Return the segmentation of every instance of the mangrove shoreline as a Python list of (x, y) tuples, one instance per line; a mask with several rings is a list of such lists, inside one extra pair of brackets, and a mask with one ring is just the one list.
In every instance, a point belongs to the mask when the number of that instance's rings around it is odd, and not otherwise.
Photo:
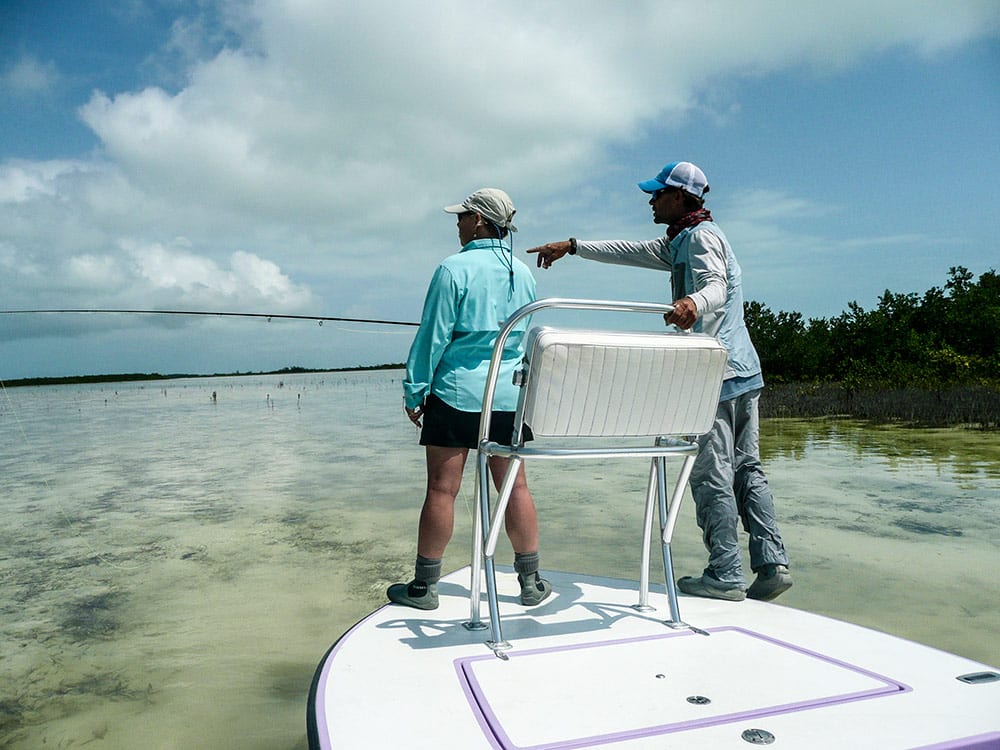
[[(879, 424), (892, 424), (914, 428), (957, 427), (981, 430), (1000, 430), (1000, 382), (929, 389), (916, 387), (896, 388), (851, 388), (836, 382), (818, 383), (768, 383), (760, 402), (760, 417), (765, 418), (788, 418), (809, 419), (848, 418)], [(31, 386), (72, 385), (228, 377), (236, 377), (402, 369), (405, 365), (399, 363), (368, 366), (315, 369), (292, 367), (271, 371), (204, 374), (175, 374), (141, 373), (27, 378), (0, 382), (6, 388)]]

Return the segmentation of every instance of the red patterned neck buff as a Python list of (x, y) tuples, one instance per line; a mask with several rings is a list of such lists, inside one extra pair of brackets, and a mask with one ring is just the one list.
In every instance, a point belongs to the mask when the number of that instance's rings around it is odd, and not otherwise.
[(687, 214), (682, 217), (676, 222), (668, 226), (666, 234), (669, 240), (673, 240), (682, 230), (695, 226), (704, 221), (713, 221), (709, 210), (702, 208)]

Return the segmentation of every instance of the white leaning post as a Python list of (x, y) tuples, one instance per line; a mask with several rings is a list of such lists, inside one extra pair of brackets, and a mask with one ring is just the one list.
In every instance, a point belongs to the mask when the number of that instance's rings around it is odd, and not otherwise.
[[(674, 310), (670, 304), (550, 298), (524, 305), (505, 322), (496, 339), (487, 378), (480, 423), (476, 479), (478, 503), (474, 521), (469, 621), (464, 625), (473, 631), (487, 628), (480, 617), (481, 579), (485, 573), (491, 632), (487, 645), (499, 656), (512, 646), (503, 640), (496, 587), (494, 557), (503, 517), (520, 467), (526, 458), (544, 459), (641, 457), (651, 461), (644, 519), (638, 610), (648, 610), (648, 573), (654, 504), (658, 509), (661, 544), (671, 627), (689, 627), (680, 618), (670, 552), (670, 544), (683, 494), (697, 451), (696, 438), (709, 430), (715, 415), (726, 362), (726, 351), (715, 338), (693, 333), (652, 333), (536, 327), (527, 334), (514, 429), (508, 446), (488, 440), (492, 409), (504, 348), (512, 332), (533, 313), (549, 308), (665, 314)], [(654, 446), (536, 448), (523, 445), (523, 426), (528, 425), (536, 438), (604, 438), (655, 437)], [(489, 457), (509, 457), (510, 462), (491, 515)], [(666, 458), (674, 456), (684, 459), (668, 502), (666, 491)]]

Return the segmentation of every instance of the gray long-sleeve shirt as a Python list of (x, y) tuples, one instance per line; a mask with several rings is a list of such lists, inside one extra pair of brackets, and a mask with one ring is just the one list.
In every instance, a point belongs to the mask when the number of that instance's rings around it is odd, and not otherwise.
[(693, 327), (693, 331), (718, 337), (729, 353), (726, 377), (747, 377), (760, 373), (760, 363), (746, 328), (743, 315), (742, 273), (726, 237), (714, 222), (707, 221), (682, 231), (671, 241), (665, 236), (653, 240), (637, 241), (618, 240), (578, 241), (577, 249), (579, 257), (602, 262), (640, 267), (669, 272), (671, 276), (671, 302), (689, 296), (698, 310), (698, 319)]

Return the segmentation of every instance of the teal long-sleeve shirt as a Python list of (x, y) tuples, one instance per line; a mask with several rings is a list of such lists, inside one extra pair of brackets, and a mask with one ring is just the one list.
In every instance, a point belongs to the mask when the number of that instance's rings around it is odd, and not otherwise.
[[(457, 410), (480, 412), (494, 342), (503, 323), (514, 311), (535, 300), (535, 280), (527, 265), (512, 256), (509, 243), (494, 239), (472, 240), (458, 253), (447, 258), (438, 266), (427, 291), (419, 328), (409, 351), (403, 388), (405, 405), (415, 410), (431, 392)], [(494, 402), (494, 410), (513, 411), (516, 407), (517, 387), (512, 384), (512, 374), (522, 358), (523, 335), (529, 321), (525, 318), (507, 340)]]

